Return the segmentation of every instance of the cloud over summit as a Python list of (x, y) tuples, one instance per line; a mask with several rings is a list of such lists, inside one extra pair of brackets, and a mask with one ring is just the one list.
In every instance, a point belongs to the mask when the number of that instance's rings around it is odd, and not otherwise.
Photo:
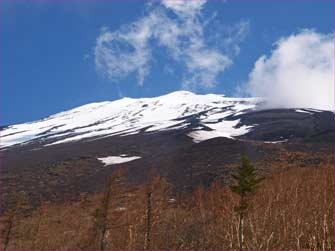
[[(216, 86), (220, 75), (233, 65), (234, 59), (240, 52), (240, 44), (249, 32), (249, 21), (242, 21), (229, 25), (224, 32), (211, 23), (217, 16), (205, 17), (203, 12), (206, 7), (206, 0), (158, 0), (146, 5), (145, 15), (132, 23), (126, 24), (113, 31), (103, 28), (97, 39), (95, 49), (95, 64), (98, 71), (112, 81), (117, 82), (130, 75), (136, 75), (139, 85), (143, 85), (153, 66), (160, 59), (163, 67), (162, 74), (180, 74), (181, 88), (190, 90), (209, 89)], [(266, 106), (274, 108), (312, 108), (328, 110), (334, 110), (334, 34), (324, 34), (311, 30), (305, 29), (289, 36), (283, 37), (276, 42), (270, 54), (260, 56), (255, 63), (246, 83), (241, 88), (244, 95), (263, 97), (267, 100)], [(160, 57), (156, 57), (158, 49), (160, 53)]]
[(268, 106), (272, 107), (295, 108), (311, 108), (327, 110), (334, 110), (334, 34), (324, 34), (311, 30), (302, 30), (301, 32), (282, 38), (275, 44), (275, 48), (272, 52), (270, 56), (262, 55), (256, 62), (247, 83), (244, 87), (246, 92), (253, 96), (258, 96), (266, 98)]

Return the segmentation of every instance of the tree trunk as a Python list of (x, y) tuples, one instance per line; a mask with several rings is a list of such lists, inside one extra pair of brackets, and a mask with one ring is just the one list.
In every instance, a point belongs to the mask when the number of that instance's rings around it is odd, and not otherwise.
[(39, 216), (37, 225), (36, 230), (34, 236), (34, 238), (32, 242), (32, 249), (33, 251), (36, 247), (34, 246), (36, 246), (36, 242), (37, 242), (40, 230), (41, 223), (43, 215), (43, 208), (42, 208), (39, 214)]
[(239, 235), (239, 250), (242, 251), (243, 251), (244, 243), (244, 215), (246, 207), (246, 204), (245, 197), (242, 193), (240, 200), (240, 206), (239, 210), (240, 210), (239, 216), (240, 220)]
[(107, 229), (105, 223), (104, 225), (101, 232), (102, 232), (101, 235), (100, 245), (100, 249), (101, 251), (105, 250), (106, 243), (105, 241), (106, 231)]
[(239, 250), (242, 251), (243, 251), (244, 241), (244, 214), (242, 210), (240, 213), (240, 220), (239, 235), (239, 239), (240, 239), (239, 243), (240, 245)]
[(147, 201), (146, 218), (146, 226), (145, 239), (144, 248), (145, 250), (150, 249), (151, 233), (151, 221), (152, 217), (151, 208), (151, 198), (152, 194), (153, 193), (149, 192), (147, 194)]
[(8, 218), (7, 225), (7, 229), (5, 230), (4, 239), (4, 251), (6, 251), (8, 247), (8, 245), (10, 241), (11, 234), (13, 226), (14, 218), (15, 218), (15, 214), (16, 212), (14, 211), (12, 212), (10, 212)]
[(107, 229), (107, 222), (109, 207), (110, 202), (111, 198), (112, 190), (112, 180), (113, 179), (109, 178), (106, 189), (103, 201), (102, 202), (102, 206), (100, 214), (100, 219), (98, 224), (100, 225), (100, 234), (101, 234), (99, 246), (101, 251), (105, 250), (106, 246), (106, 241), (105, 241)]

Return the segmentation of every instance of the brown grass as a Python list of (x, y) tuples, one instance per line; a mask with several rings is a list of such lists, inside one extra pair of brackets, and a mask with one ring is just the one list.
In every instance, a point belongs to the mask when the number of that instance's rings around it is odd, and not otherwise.
[[(333, 194), (334, 189), (333, 178), (333, 166), (319, 168), (294, 168), (274, 173), (264, 181), (257, 193), (252, 200), (252, 205), (246, 217), (245, 228), (245, 244), (247, 248), (265, 250), (269, 249), (318, 250), (334, 249)], [(199, 187), (191, 194), (176, 194), (172, 192), (171, 185), (163, 178), (155, 177), (152, 182), (152, 215), (151, 248), (156, 249), (169, 248), (192, 249), (202, 249), (218, 248), (234, 249), (238, 248), (238, 218), (233, 208), (238, 204), (238, 198), (226, 187), (222, 186), (219, 182), (215, 182), (207, 189)], [(14, 217), (8, 247), (18, 249), (100, 249), (90, 242), (97, 217), (98, 210), (104, 201), (104, 194), (84, 195), (81, 201), (60, 205), (46, 204), (27, 215)], [(123, 187), (111, 184), (111, 196), (106, 219), (107, 230), (104, 237), (107, 249), (144, 249), (146, 202), (146, 187)], [(8, 217), (3, 216), (4, 230), (8, 224)]]

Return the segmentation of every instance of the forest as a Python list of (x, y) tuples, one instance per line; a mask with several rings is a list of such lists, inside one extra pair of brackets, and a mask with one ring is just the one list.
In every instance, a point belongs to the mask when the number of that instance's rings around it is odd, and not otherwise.
[[(238, 209), (241, 197), (218, 179), (208, 187), (199, 186), (191, 192), (177, 192), (169, 181), (152, 170), (145, 184), (130, 184), (127, 180), (128, 174), (121, 170), (106, 178), (105, 191), (93, 194), (82, 194), (79, 200), (60, 204), (46, 203), (32, 210), (29, 206), (29, 200), (23, 195), (19, 195), (15, 207), (5, 213), (1, 218), (1, 250), (21, 249), (30, 250), (79, 250), (152, 249), (221, 249), (238, 250), (240, 246), (240, 222)], [(243, 249), (271, 250), (276, 249), (299, 250), (334, 250), (334, 244), (334, 201), (333, 166), (293, 168), (277, 170), (266, 176), (257, 189), (248, 199), (248, 206), (245, 210), (243, 232)]]

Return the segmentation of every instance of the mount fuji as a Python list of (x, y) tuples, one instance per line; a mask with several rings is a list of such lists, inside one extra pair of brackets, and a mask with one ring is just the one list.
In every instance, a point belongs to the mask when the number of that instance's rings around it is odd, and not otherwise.
[(3, 185), (4, 201), (10, 201), (11, 194), (25, 191), (34, 203), (46, 200), (65, 200), (74, 199), (84, 192), (95, 192), (103, 189), (104, 179), (120, 167), (128, 170), (131, 182), (143, 182), (150, 168), (154, 167), (179, 189), (187, 190), (200, 184), (208, 185), (215, 179), (219, 178), (223, 182), (227, 182), (232, 168), (239, 163), (241, 154), (248, 154), (261, 169), (267, 172), (272, 170), (274, 166), (296, 166), (321, 165), (332, 160), (334, 129), (334, 113), (302, 107), (287, 109), (268, 109), (265, 100), (258, 98), (232, 98), (214, 94), (200, 95), (185, 91), (178, 91), (163, 96), (151, 98), (125, 98), (110, 102), (102, 102), (89, 104), (53, 115), (37, 121), (1, 127), (0, 152), (2, 156), (2, 173), (0, 181)]
[[(1, 130), (1, 148), (35, 144), (43, 147), (70, 142), (97, 140), (107, 137), (117, 136), (121, 137), (141, 133), (153, 133), (172, 130), (189, 129), (187, 134), (195, 143), (217, 137), (238, 138), (244, 135), (251, 135), (267, 124), (274, 124), (281, 122), (284, 127), (291, 123), (289, 120), (308, 120), (319, 119), (324, 116), (331, 117), (330, 112), (308, 109), (272, 110), (271, 114), (276, 113), (276, 116), (269, 116), (270, 120), (266, 122), (266, 114), (270, 113), (261, 109), (264, 102), (258, 98), (229, 98), (222, 95), (198, 95), (185, 91), (178, 91), (164, 96), (153, 98), (142, 98), (138, 99), (126, 98), (111, 102), (92, 103), (67, 111), (59, 113), (38, 121), (9, 126)], [(282, 141), (299, 135), (307, 134), (308, 128), (301, 129), (305, 132), (296, 132), (295, 124), (291, 134), (287, 131), (278, 137), (263, 137), (263, 141)], [(310, 127), (306, 123), (305, 127)]]

